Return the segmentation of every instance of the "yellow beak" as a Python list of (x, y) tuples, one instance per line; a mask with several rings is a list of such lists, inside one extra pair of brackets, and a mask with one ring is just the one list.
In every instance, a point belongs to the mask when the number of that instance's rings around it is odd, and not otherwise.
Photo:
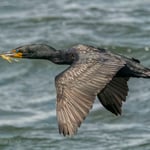
[(20, 52), (16, 53), (12, 53), (8, 54), (5, 55), (13, 58), (22, 58), (22, 53)]
[(13, 50), (7, 53), (1, 54), (0, 53), (0, 57), (1, 57), (9, 62), (10, 62), (14, 59), (12, 58), (22, 58), (22, 53), (20, 52), (16, 52), (16, 50)]

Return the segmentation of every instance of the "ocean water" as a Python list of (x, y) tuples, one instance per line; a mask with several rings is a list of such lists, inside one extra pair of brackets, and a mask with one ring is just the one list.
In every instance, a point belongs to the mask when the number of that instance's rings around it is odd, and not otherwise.
[[(150, 150), (150, 144), (150, 81), (147, 79), (131, 79), (128, 84), (130, 90), (126, 101), (123, 105), (123, 112), (122, 116), (117, 117), (106, 110), (96, 101), (93, 108), (79, 129), (78, 134), (73, 137), (64, 137), (58, 133), (55, 105), (56, 97), (56, 92), (54, 82), (55, 76), (64, 70), (68, 66), (63, 66), (55, 65), (50, 62), (42, 60), (21, 60), (17, 63), (10, 64), (4, 60), (0, 59), (0, 150), (65, 150), (69, 149), (76, 150), (78, 149), (83, 150), (114, 150)], [(118, 0), (88, 0), (84, 1), (78, 0), (57, 0), (53, 1), (45, 0), (0, 0), (0, 52), (5, 52), (21, 45), (32, 43), (46, 43), (58, 49), (64, 49), (80, 43), (106, 48), (117, 53), (120, 53), (129, 57), (134, 57), (140, 60), (143, 65), (150, 67), (150, 14), (150, 0), (136, 0), (132, 1), (128, 0), (124, 1)]]

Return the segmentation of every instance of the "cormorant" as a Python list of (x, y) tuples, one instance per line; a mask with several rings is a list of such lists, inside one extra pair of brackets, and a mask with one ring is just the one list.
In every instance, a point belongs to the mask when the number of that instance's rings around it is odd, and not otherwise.
[(63, 65), (71, 65), (64, 71), (55, 77), (55, 82), (57, 94), (57, 102), (56, 106), (59, 131), (60, 134), (67, 135), (74, 135), (89, 112), (97, 96), (99, 100), (105, 108), (116, 115), (121, 115), (121, 110), (122, 104), (126, 99), (128, 91), (128, 87), (127, 83), (130, 77), (145, 78), (150, 78), (150, 69), (145, 67), (140, 64), (139, 60), (132, 58), (131, 59), (111, 52), (104, 49), (86, 45), (78, 44), (67, 50), (57, 50), (47, 45), (41, 44), (34, 44), (30, 45), (27, 45), (16, 48), (7, 53), (4, 54), (4, 56), (14, 58), (44, 59), (49, 60), (56, 64)]

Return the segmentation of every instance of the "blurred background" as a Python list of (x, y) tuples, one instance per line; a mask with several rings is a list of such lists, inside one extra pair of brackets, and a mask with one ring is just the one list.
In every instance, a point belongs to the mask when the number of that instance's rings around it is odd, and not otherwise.
[[(17, 63), (10, 64), (4, 60), (0, 59), (0, 150), (59, 150), (75, 149), (85, 150), (90, 150), (94, 148), (94, 150), (150, 150), (150, 144), (150, 81), (147, 79), (130, 79), (129, 86), (130, 91), (128, 95), (126, 103), (124, 103), (122, 116), (117, 117), (104, 109), (97, 100), (92, 110), (80, 128), (77, 135), (72, 138), (62, 137), (58, 133), (57, 123), (55, 109), (56, 94), (54, 82), (55, 76), (69, 66), (59, 66), (55, 65), (50, 62), (41, 60), (21, 60)], [(75, 0), (25, 0), (0, 0), (0, 51), (1, 53), (25, 44), (34, 43), (46, 43), (58, 49), (68, 48), (79, 43), (102, 47), (121, 54), (139, 59), (145, 66), (150, 67), (150, 49), (149, 45), (150, 39), (150, 0), (125, 0)]]

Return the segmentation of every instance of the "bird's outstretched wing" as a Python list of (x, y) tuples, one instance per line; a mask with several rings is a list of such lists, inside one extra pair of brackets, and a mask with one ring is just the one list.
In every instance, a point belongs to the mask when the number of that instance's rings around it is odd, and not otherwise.
[(122, 101), (125, 101), (126, 99), (126, 97), (128, 93), (128, 87), (127, 82), (129, 79), (128, 77), (124, 78), (122, 77), (114, 77), (106, 86), (97, 96), (98, 96), (99, 100), (106, 109), (110, 111), (116, 115), (121, 114)]
[(64, 137), (66, 135), (72, 135), (76, 133), (78, 128), (89, 112), (92, 106), (96, 96), (111, 80), (117, 72), (120, 69), (124, 66), (124, 62), (119, 59), (112, 59), (104, 57), (106, 58), (104, 59), (100, 59), (103, 61), (88, 61), (84, 62), (80, 59), (73, 64), (67, 69), (56, 77), (55, 81), (57, 93), (57, 115), (59, 130), (59, 134), (63, 133)]

